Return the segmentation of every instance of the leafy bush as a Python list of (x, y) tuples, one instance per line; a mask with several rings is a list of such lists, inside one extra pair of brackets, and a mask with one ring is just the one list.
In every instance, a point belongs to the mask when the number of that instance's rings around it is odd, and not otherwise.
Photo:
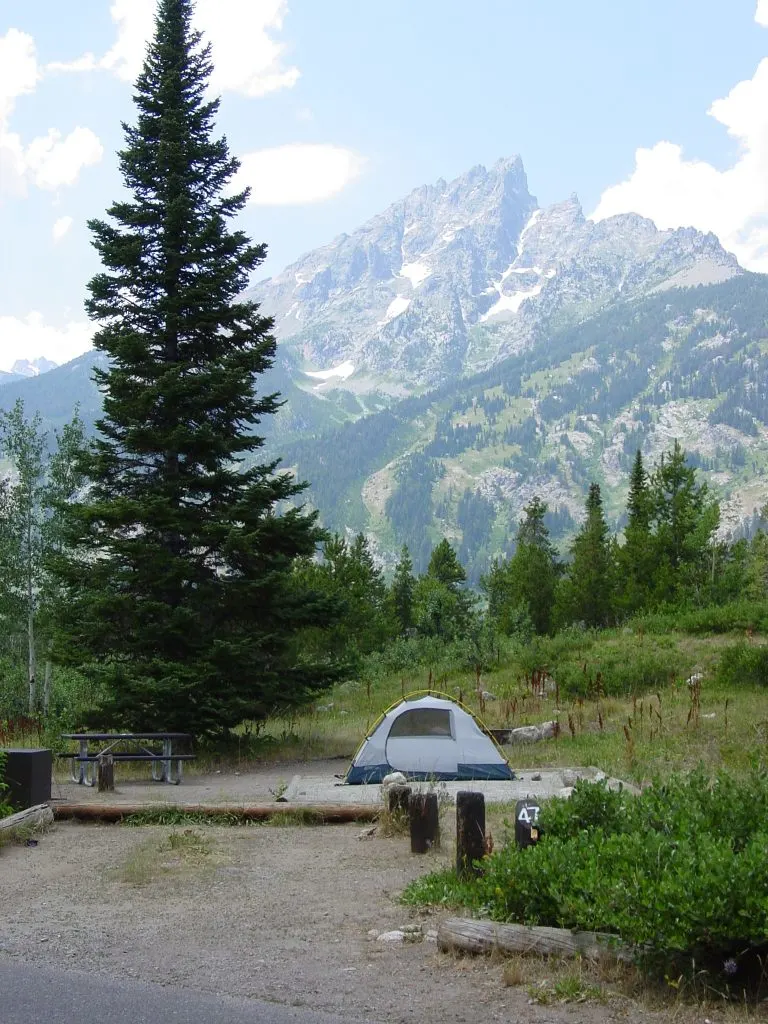
[(719, 606), (712, 606), (696, 609), (664, 608), (655, 612), (637, 615), (630, 621), (630, 625), (636, 630), (651, 634), (658, 634), (670, 632), (680, 632), (696, 635), (719, 634), (731, 632), (751, 630), (762, 632), (768, 632), (768, 602), (742, 600)]
[(752, 647), (743, 642), (724, 649), (721, 655), (716, 676), (717, 682), (724, 686), (768, 686), (768, 647), (764, 646)]
[(739, 782), (723, 774), (712, 783), (701, 772), (649, 788), (640, 797), (609, 791), (604, 784), (579, 783), (570, 801), (552, 799), (542, 809), (543, 838), (536, 846), (520, 851), (509, 838), (503, 849), (486, 860), (483, 874), (476, 882), (460, 883), (453, 872), (444, 872), (413, 882), (402, 898), (407, 902), (465, 905), (494, 920), (611, 932), (636, 948), (640, 961), (661, 975), (702, 968), (738, 988), (758, 966), (768, 947), (768, 857), (768, 777), (759, 773)]
[(586, 656), (583, 662), (565, 661), (555, 667), (561, 692), (574, 696), (587, 696), (596, 689), (598, 673), (600, 677), (600, 690), (604, 695), (617, 696), (655, 692), (669, 684), (680, 672), (679, 656), (674, 649), (638, 649), (636, 645), (624, 644), (601, 649), (596, 656)]

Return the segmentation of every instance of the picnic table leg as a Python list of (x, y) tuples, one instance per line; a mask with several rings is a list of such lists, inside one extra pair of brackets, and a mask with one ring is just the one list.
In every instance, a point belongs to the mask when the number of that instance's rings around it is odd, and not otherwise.
[(163, 755), (169, 759), (163, 761), (163, 782), (170, 784), (172, 781), (172, 763), (170, 759), (172, 752), (172, 739), (163, 739)]
[(80, 751), (79, 772), (79, 776), (78, 780), (79, 784), (84, 784), (88, 785), (87, 777), (88, 767), (88, 762), (81, 759), (88, 756), (88, 741), (80, 739), (79, 744)]

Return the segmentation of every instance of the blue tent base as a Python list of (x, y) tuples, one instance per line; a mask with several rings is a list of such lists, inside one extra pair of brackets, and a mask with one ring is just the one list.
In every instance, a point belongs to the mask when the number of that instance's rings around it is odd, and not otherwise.
[[(463, 781), (510, 781), (515, 779), (515, 774), (507, 764), (492, 764), (488, 765), (476, 764), (458, 764), (456, 773), (434, 772), (401, 772), (409, 781), (422, 782)], [(399, 770), (388, 764), (351, 766), (343, 782), (350, 785), (380, 784), (386, 775)]]

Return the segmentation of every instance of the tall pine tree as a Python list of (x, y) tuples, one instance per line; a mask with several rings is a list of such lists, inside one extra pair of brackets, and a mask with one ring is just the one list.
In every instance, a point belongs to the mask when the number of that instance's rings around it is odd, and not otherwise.
[(707, 484), (697, 484), (695, 469), (688, 464), (679, 441), (675, 440), (671, 450), (663, 454), (650, 482), (654, 533), (652, 550), (653, 560), (653, 599), (657, 602), (698, 603), (712, 572), (713, 540), (719, 521), (719, 505), (710, 497)]
[(395, 568), (389, 594), (393, 616), (400, 634), (406, 633), (413, 625), (413, 607), (415, 580), (413, 574), (413, 565), (407, 545), (403, 545), (401, 551), (400, 558)]
[(502, 631), (511, 633), (525, 630), (529, 621), (537, 633), (548, 633), (552, 627), (556, 587), (562, 570), (545, 521), (548, 506), (536, 496), (525, 508), (517, 533), (515, 553), (508, 561), (495, 563), (487, 577), (482, 582), (489, 599), (489, 613)]
[(617, 554), (620, 571), (620, 590), (617, 600), (622, 612), (630, 614), (647, 605), (652, 585), (653, 559), (651, 530), (652, 500), (649, 484), (641, 452), (638, 448), (630, 477), (630, 484), (627, 503), (627, 524), (624, 531), (624, 543)]
[(586, 520), (572, 543), (572, 558), (564, 585), (564, 596), (565, 614), (569, 621), (583, 621), (588, 627), (599, 628), (608, 624), (613, 611), (614, 585), (614, 574), (611, 539), (605, 519), (600, 488), (597, 483), (591, 483), (586, 503)]
[(69, 598), (59, 634), (58, 655), (90, 675), (101, 698), (93, 720), (105, 726), (145, 729), (180, 729), (209, 736), (309, 699), (336, 677), (335, 665), (303, 662), (292, 641), (301, 628), (326, 621), (325, 599), (291, 586), (291, 567), (296, 557), (311, 555), (322, 536), (314, 516), (283, 505), (303, 490), (273, 463), (259, 463), (255, 454), (263, 443), (253, 428), (280, 407), (277, 394), (257, 394), (258, 377), (271, 366), (275, 352), (271, 320), (261, 316), (255, 303), (239, 298), (266, 251), (229, 224), (246, 203), (247, 192), (232, 193), (231, 182), (239, 165), (213, 127), (219, 101), (205, 98), (212, 66), (209, 49), (192, 27), (193, 0), (159, 0), (154, 36), (135, 88), (136, 125), (124, 127), (126, 143), (118, 159), (128, 195), (108, 208), (109, 220), (89, 222), (104, 270), (89, 283), (88, 315), (99, 324), (94, 346), (109, 357), (109, 368), (95, 372), (105, 403), (97, 440), (83, 455), (80, 467), (92, 483), (85, 499), (71, 507), (68, 539), (77, 549), (57, 564)]

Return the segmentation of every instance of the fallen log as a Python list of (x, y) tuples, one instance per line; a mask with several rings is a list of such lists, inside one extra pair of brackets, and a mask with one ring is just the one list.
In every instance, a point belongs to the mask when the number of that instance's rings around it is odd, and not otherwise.
[(381, 809), (375, 805), (294, 805), (288, 804), (244, 806), (226, 806), (167, 804), (90, 804), (60, 803), (54, 805), (53, 813), (55, 820), (71, 820), (116, 823), (132, 815), (158, 814), (174, 811), (215, 818), (236, 818), (245, 821), (256, 821), (285, 818), (288, 822), (300, 818), (310, 823), (329, 824), (377, 820)]
[(54, 819), (54, 815), (48, 804), (40, 804), (0, 819), (0, 840), (12, 838), (18, 833), (39, 829), (51, 824)]
[(578, 956), (593, 960), (618, 960), (628, 962), (633, 959), (632, 950), (613, 935), (591, 932), (573, 932), (567, 929), (539, 926), (527, 926), (516, 924), (500, 924), (472, 919), (452, 918), (441, 922), (438, 927), (437, 944), (442, 952), (459, 951), (475, 954), (483, 954), (499, 951), (503, 953), (553, 955), (564, 957)]

